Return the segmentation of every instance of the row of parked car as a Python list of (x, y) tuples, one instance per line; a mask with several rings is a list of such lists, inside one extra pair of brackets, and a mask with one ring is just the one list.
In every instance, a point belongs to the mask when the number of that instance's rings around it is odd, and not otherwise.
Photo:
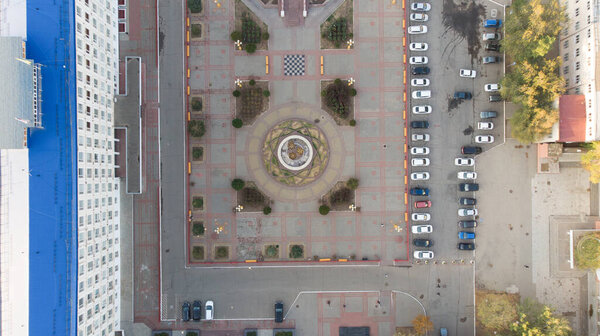
[[(182, 319), (185, 323), (191, 320), (197, 321), (201, 321), (202, 305), (201, 301), (197, 300), (191, 304), (188, 302), (184, 302), (182, 306)], [(209, 300), (205, 304), (205, 315), (204, 320), (214, 320), (214, 302)]]

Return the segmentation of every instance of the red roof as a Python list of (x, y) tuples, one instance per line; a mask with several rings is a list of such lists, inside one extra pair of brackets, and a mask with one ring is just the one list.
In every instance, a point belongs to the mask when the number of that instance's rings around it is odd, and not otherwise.
[(559, 98), (559, 142), (585, 142), (586, 124), (586, 118), (585, 95), (564, 95)]

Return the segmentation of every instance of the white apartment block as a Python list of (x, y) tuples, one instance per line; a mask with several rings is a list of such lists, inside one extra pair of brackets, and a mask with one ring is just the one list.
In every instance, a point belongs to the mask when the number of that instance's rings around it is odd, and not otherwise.
[(600, 44), (600, 25), (599, 21), (600, 11), (600, 0), (560, 0), (561, 5), (565, 6), (568, 19), (568, 23), (559, 35), (559, 53), (564, 61), (559, 73), (566, 79), (566, 95), (584, 95), (586, 115), (585, 126), (585, 141), (600, 140), (600, 118), (598, 118), (598, 104), (600, 96), (600, 88), (596, 80), (600, 77), (598, 62), (600, 62), (598, 55)]
[(75, 0), (76, 46), (78, 172), (78, 272), (77, 327), (79, 336), (97, 335), (102, 336), (114, 335), (115, 330), (120, 330), (120, 263), (119, 248), (120, 244), (119, 229), (119, 180), (114, 174), (114, 97), (117, 91), (118, 73), (117, 0)]

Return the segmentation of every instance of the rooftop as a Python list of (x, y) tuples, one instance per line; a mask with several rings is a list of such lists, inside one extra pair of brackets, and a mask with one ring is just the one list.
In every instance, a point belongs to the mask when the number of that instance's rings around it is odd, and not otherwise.
[(586, 118), (585, 95), (562, 95), (559, 100), (559, 112), (560, 116), (559, 125), (559, 142), (585, 142), (586, 138), (585, 134), (586, 130)]

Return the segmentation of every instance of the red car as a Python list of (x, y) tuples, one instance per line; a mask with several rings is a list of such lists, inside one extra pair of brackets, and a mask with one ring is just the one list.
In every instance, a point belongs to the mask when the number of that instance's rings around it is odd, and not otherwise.
[(417, 208), (427, 208), (431, 207), (431, 201), (417, 201), (414, 203), (414, 207)]

